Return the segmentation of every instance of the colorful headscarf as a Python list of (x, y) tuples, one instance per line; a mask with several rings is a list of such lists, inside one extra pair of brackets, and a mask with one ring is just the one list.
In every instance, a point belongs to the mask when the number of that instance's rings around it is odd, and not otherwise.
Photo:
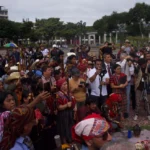
[(2, 141), (1, 140), (0, 146), (1, 150), (9, 150), (14, 146), (15, 142), (15, 140), (19, 137), (20, 137), (23, 132), (24, 128), (24, 124), (25, 125), (29, 123), (35, 119), (35, 115), (34, 110), (26, 106), (20, 106), (11, 111), (10, 115), (9, 116), (6, 120), (4, 125), (4, 129)]
[(72, 138), (77, 141), (80, 142), (92, 139), (92, 138), (100, 136), (107, 131), (108, 131), (109, 127), (110, 127), (107, 121), (102, 117), (98, 114), (93, 114), (89, 115), (83, 120), (78, 123), (74, 126), (73, 125), (72, 132)]
[(87, 68), (87, 64), (80, 63), (77, 67), (81, 72), (85, 72)]
[(121, 94), (113, 93), (108, 97), (108, 100), (107, 98), (106, 103), (107, 105), (111, 105), (112, 103), (116, 103), (117, 101), (117, 103), (122, 101), (122, 98)]
[(109, 114), (112, 118), (116, 116), (117, 115), (118, 115), (119, 104), (122, 102), (122, 98), (121, 94), (113, 93), (108, 97), (108, 100), (107, 98), (106, 103), (109, 109)]
[(66, 82), (66, 79), (64, 78), (59, 79), (56, 83), (57, 87), (60, 89), (64, 82)]

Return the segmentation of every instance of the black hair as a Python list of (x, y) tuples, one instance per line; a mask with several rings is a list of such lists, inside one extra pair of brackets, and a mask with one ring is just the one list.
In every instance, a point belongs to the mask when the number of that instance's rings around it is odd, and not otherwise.
[(64, 55), (64, 52), (61, 50), (59, 50), (58, 54), (58, 58), (60, 55)]
[(113, 70), (114, 70), (118, 67), (120, 67), (120, 65), (118, 64), (114, 64), (113, 66)]
[(42, 73), (43, 73), (49, 68), (51, 68), (51, 66), (45, 65), (42, 67)]
[(0, 113), (4, 112), (5, 111), (7, 110), (4, 108), (3, 107), (4, 102), (8, 95), (14, 96), (13, 95), (13, 93), (8, 91), (3, 91), (5, 92), (0, 92)]
[(104, 58), (108, 55), (112, 57), (112, 55), (108, 53), (106, 53), (103, 55), (103, 59)]
[(147, 59), (141, 58), (138, 60), (138, 63), (140, 66), (147, 63), (146, 60)]
[(28, 91), (30, 90), (23, 90), (22, 95), (21, 103), (23, 104), (24, 102), (24, 98), (27, 98), (28, 97), (30, 92)]
[(96, 105), (96, 100), (92, 98), (93, 99), (89, 98), (87, 99), (86, 100), (85, 104), (88, 105), (92, 104), (90, 103), (95, 103)]
[(96, 65), (96, 62), (102, 62), (102, 60), (100, 59), (96, 59), (95, 62)]
[(74, 57), (75, 58), (77, 57), (74, 55), (72, 55), (67, 58), (67, 63), (71, 63), (71, 61)]
[(71, 49), (70, 52), (75, 52), (75, 50), (73, 49)]
[(60, 69), (58, 70), (54, 70), (54, 75), (59, 75), (60, 73)]

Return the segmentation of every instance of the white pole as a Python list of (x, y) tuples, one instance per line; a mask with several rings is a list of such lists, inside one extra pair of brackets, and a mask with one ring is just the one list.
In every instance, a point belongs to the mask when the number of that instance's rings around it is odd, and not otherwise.
[(107, 40), (106, 38), (107, 34), (105, 32), (104, 35), (104, 42), (108, 41)]
[(95, 35), (93, 35), (94, 39), (93, 37), (94, 43), (93, 42), (94, 46), (96, 44), (96, 40)]
[(99, 44), (101, 44), (101, 36), (99, 36)]
[(88, 36), (88, 43), (90, 46), (91, 43), (91, 39), (89, 34)]
[(110, 44), (112, 41), (111, 35), (112, 36), (110, 32), (109, 36), (110, 34)]
[(118, 42), (118, 32), (116, 30), (116, 45)]
[(79, 45), (81, 45), (81, 36), (79, 36)]

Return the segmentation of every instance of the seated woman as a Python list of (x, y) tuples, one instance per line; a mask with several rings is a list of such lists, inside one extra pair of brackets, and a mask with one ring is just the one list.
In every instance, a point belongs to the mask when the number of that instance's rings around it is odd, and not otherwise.
[(112, 93), (107, 99), (105, 105), (104, 103), (101, 107), (102, 116), (106, 118), (106, 119), (109, 123), (110, 125), (113, 129), (120, 128), (122, 127), (121, 122), (121, 115), (122, 117), (121, 112), (122, 114), (120, 107), (121, 101), (122, 103), (122, 98), (120, 94), (118, 94)]
[(73, 124), (74, 120), (74, 114), (73, 116), (75, 104), (75, 98), (69, 93), (68, 92), (67, 83), (65, 78), (63, 78), (57, 81), (57, 86), (59, 90), (56, 95), (57, 101), (58, 116), (57, 116), (58, 118), (57, 123), (58, 127), (58, 131), (61, 137), (62, 143), (64, 144), (68, 142), (69, 143), (70, 143), (72, 138), (71, 137), (71, 128)]
[(30, 150), (34, 150), (34, 148), (32, 142), (28, 136), (32, 129), (32, 128), (36, 123), (34, 111), (32, 108), (25, 106), (20, 106), (12, 110), (10, 114), (5, 121), (4, 125), (4, 129), (3, 136), (2, 140), (0, 144), (1, 150), (25, 150), (23, 149)]

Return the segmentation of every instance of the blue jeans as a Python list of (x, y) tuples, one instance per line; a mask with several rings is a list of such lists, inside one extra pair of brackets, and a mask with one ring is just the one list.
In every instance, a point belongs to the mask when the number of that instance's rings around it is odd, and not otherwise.
[(127, 101), (127, 113), (129, 113), (130, 109), (130, 95), (131, 87), (131, 83), (128, 83), (127, 87), (126, 85), (126, 89)]

